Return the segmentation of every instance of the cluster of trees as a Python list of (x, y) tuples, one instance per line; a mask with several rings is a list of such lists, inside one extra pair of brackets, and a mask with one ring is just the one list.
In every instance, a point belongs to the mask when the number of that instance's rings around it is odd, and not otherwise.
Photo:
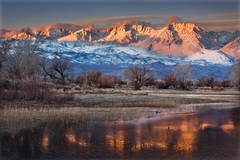
[(171, 73), (167, 74), (160, 79), (161, 80), (156, 80), (153, 73), (151, 72), (149, 68), (136, 66), (127, 68), (124, 73), (125, 77), (128, 81), (128, 83), (133, 89), (137, 90), (141, 88), (143, 86), (154, 86), (155, 88), (162, 89), (170, 89), (168, 88), (179, 89), (188, 90), (194, 87), (194, 88), (201, 87), (211, 87), (209, 88), (219, 87), (226, 88), (231, 87), (235, 87), (240, 89), (240, 63), (236, 63), (232, 68), (232, 72), (229, 80), (221, 80), (221, 81), (214, 78), (213, 74), (210, 75), (206, 78), (201, 77), (194, 81), (191, 80), (194, 68), (191, 65), (187, 64), (182, 64), (178, 65), (173, 68)]
[(113, 88), (117, 85), (119, 86), (123, 84), (125, 84), (124, 83), (121, 78), (122, 77), (111, 75), (102, 75), (102, 73), (97, 71), (85, 71), (81, 76), (81, 74), (76, 77), (75, 82), (77, 84), (81, 87), (87, 87), (102, 88)]
[(207, 78), (202, 78), (202, 77), (197, 79), (195, 83), (195, 86), (198, 87), (210, 87), (212, 88), (217, 87), (221, 87), (225, 88), (229, 87), (233, 87), (233, 85), (230, 80), (223, 80), (221, 81), (215, 80), (213, 76), (212, 75)]
[(156, 82), (156, 88), (163, 89), (173, 88), (178, 89), (183, 89), (187, 90), (191, 88), (193, 84), (192, 80), (191, 82), (192, 71), (193, 73), (193, 68), (188, 64), (180, 64), (182, 65), (178, 65), (172, 69), (172, 73), (168, 74), (165, 75), (161, 80)]
[[(54, 94), (50, 89), (48, 84), (43, 81), (47, 76), (51, 79), (60, 83), (64, 84), (70, 70), (71, 66), (68, 60), (56, 56), (52, 59), (47, 59), (43, 57), (40, 47), (41, 39), (37, 38), (42, 34), (34, 34), (37, 40), (29, 40), (29, 37), (33, 35), (31, 31), (27, 31), (26, 34), (27, 34), (26, 39), (22, 40), (12, 40), (0, 41), (0, 99), (14, 99), (37, 100), (45, 100), (50, 101), (50, 99), (55, 101), (60, 99), (59, 95)], [(62, 97), (63, 100), (66, 97)]]

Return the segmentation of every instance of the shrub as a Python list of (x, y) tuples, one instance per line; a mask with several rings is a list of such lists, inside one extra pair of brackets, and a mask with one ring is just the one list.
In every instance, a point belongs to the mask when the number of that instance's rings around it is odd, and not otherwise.
[(238, 62), (236, 62), (232, 67), (232, 72), (230, 76), (230, 82), (231, 80), (232, 85), (240, 90), (240, 63)]
[(75, 83), (79, 85), (79, 86), (83, 86), (84, 82), (84, 77), (82, 75), (78, 75), (75, 81)]
[(0, 79), (0, 89), (9, 89), (11, 85), (9, 80), (4, 79)]
[(185, 80), (185, 81), (181, 79), (178, 79), (177, 82), (176, 89), (190, 90), (192, 88), (193, 82), (190, 80)]
[(19, 81), (10, 83), (11, 84), (9, 88), (8, 89), (0, 90), (0, 99), (3, 100), (11, 101), (18, 100), (23, 100), (30, 101), (35, 100), (40, 101), (46, 103), (64, 103), (68, 101), (73, 100), (73, 95), (69, 94), (60, 95), (56, 93), (51, 91), (48, 85), (43, 83), (39, 83), (35, 80), (23, 80)]
[(197, 79), (195, 83), (195, 86), (200, 87), (205, 87), (207, 83), (206, 79), (201, 77)]
[(99, 84), (100, 82), (99, 87), (102, 88), (114, 88), (115, 85), (114, 76), (106, 75), (104, 77), (103, 75), (100, 79)]
[(165, 82), (166, 81), (157, 81), (155, 84), (155, 88), (160, 89), (168, 89), (168, 87)]
[(30, 100), (43, 99), (43, 92), (45, 88), (43, 89), (42, 90), (42, 86), (35, 81), (33, 80), (29, 80), (31, 81), (23, 81), (21, 86), (21, 90), (23, 93), (23, 98), (26, 100)]
[(221, 82), (221, 86), (225, 88), (231, 87), (231, 83), (230, 80), (224, 80)]
[(84, 85), (95, 87), (98, 87), (99, 85), (100, 80), (101, 76), (101, 72), (93, 71), (85, 71), (84, 74), (83, 78), (84, 82), (83, 81)]
[(168, 88), (172, 86), (172, 87), (176, 88), (177, 82), (176, 76), (173, 74), (166, 74), (162, 79), (165, 83), (165, 87)]
[(213, 88), (215, 85), (213, 84), (216, 84), (215, 81), (214, 77), (211, 75), (206, 81), (206, 85), (209, 87)]

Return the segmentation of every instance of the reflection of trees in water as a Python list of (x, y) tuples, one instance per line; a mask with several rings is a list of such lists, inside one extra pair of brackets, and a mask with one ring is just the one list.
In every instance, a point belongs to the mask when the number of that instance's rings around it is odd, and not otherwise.
[(237, 127), (240, 128), (240, 108), (233, 108), (231, 114), (232, 112), (232, 120), (235, 126), (239, 126)]
[(36, 129), (30, 130), (27, 129), (23, 130), (18, 133), (14, 134), (5, 132), (5, 133), (0, 134), (1, 150), (1, 155), (4, 157), (20, 157), (29, 158), (33, 156), (37, 156), (37, 152), (38, 154), (41, 150), (41, 146), (38, 145), (39, 140), (41, 140), (41, 133), (42, 133), (41, 129)]
[(0, 144), (1, 156), (12, 157), (22, 157), (26, 158), (33, 157), (56, 156), (59, 154), (66, 157), (70, 156), (81, 157), (131, 157), (170, 157), (175, 158), (181, 156), (187, 157), (198, 156), (202, 156), (203, 153), (208, 156), (212, 154), (217, 157), (223, 154), (229, 157), (236, 155), (239, 147), (238, 136), (235, 129), (239, 125), (240, 109), (233, 109), (233, 111), (211, 111), (197, 115), (183, 115), (173, 119), (148, 121), (144, 123), (138, 123), (134, 124), (128, 123), (113, 123), (109, 124), (103, 123), (91, 123), (84, 121), (67, 120), (62, 120), (42, 123), (41, 125), (32, 129), (24, 129), (17, 133), (0, 133)]

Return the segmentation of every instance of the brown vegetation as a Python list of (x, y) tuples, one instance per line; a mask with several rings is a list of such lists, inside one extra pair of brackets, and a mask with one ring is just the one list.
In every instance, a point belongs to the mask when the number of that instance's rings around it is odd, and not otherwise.
[[(64, 103), (73, 100), (73, 95), (64, 91), (74, 88), (81, 90), (84, 88), (88, 88), (92, 89), (97, 88), (115, 88), (124, 86), (126, 83), (120, 77), (112, 75), (104, 75), (98, 71), (86, 71), (76, 77), (70, 77), (71, 64), (69, 60), (61, 57), (57, 53), (53, 59), (46, 59), (41, 56), (41, 50), (39, 49), (41, 33), (35, 34), (28, 29), (24, 30), (26, 34), (26, 39), (22, 40), (13, 40), (1, 41), (0, 48), (0, 101), (12, 101), (16, 100), (33, 101), (48, 103)], [(135, 90), (140, 90), (143, 86), (154, 87), (158, 89), (175, 89), (190, 90), (193, 88), (197, 88), (206, 87), (217, 90), (219, 89), (231, 87), (240, 87), (240, 82), (239, 78), (240, 72), (239, 63), (236, 63), (233, 67), (231, 76), (229, 80), (217, 81), (212, 74), (206, 78), (200, 78), (193, 82), (191, 78), (193, 70), (192, 66), (185, 64), (178, 65), (172, 69), (172, 73), (168, 73), (159, 80), (156, 80), (154, 75), (148, 67), (133, 66), (128, 68), (124, 71), (124, 76), (128, 83), (128, 86)], [(63, 89), (64, 92), (60, 93), (53, 90)], [(32, 36), (35, 40), (30, 40)]]
[(235, 64), (234, 64), (232, 68), (232, 73), (230, 77), (230, 81), (232, 82), (232, 85), (236, 87), (240, 90), (240, 62), (239, 62)]
[(45, 75), (46, 76), (50, 77), (53, 80), (62, 84), (65, 84), (66, 79), (69, 75), (68, 72), (71, 68), (71, 66), (70, 62), (66, 59), (55, 56), (54, 59), (50, 60), (46, 59), (42, 59), (41, 62), (41, 66), (43, 71)]
[(124, 73), (125, 78), (129, 81), (129, 85), (135, 90), (139, 90), (142, 86), (152, 84), (154, 84), (155, 78), (153, 74), (151, 73), (150, 69), (146, 67), (133, 66), (128, 68), (127, 68)]
[(35, 80), (31, 79), (33, 80), (10, 81), (6, 80), (1, 80), (0, 83), (1, 88), (0, 89), (0, 101), (13, 101), (20, 100), (33, 101), (37, 101), (45, 103), (63, 103), (74, 99), (72, 94), (65, 95), (57, 94), (51, 90), (48, 84), (43, 83), (39, 83)]

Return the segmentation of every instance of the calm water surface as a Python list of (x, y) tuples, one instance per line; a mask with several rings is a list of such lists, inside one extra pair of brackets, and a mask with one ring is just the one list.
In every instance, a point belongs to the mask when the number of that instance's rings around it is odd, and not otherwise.
[(57, 159), (61, 160), (82, 159), (172, 159), (170, 160), (179, 159), (227, 159), (235, 160), (240, 159), (240, 108), (234, 108), (232, 109), (210, 109), (204, 112), (185, 114), (177, 114), (176, 116), (163, 119), (160, 113), (158, 116), (150, 118), (141, 118), (137, 120), (125, 122), (123, 121), (90, 121), (71, 118), (58, 119), (54, 119), (46, 121), (42, 120), (37, 126), (24, 128), (16, 130), (7, 129), (7, 124), (2, 121), (2, 125), (0, 124), (0, 160), (35, 159)]

